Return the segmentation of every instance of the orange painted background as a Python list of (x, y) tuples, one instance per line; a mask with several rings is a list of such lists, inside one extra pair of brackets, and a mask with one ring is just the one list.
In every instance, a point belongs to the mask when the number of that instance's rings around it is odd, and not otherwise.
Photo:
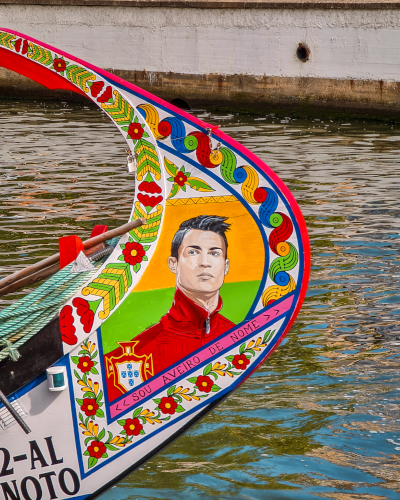
[[(225, 279), (225, 283), (261, 280), (264, 267), (264, 244), (258, 228), (254, 220), (242, 204), (233, 197), (221, 197), (221, 202), (212, 201), (218, 197), (198, 198), (167, 201), (162, 231), (155, 253), (152, 258), (147, 269), (133, 292), (174, 287), (176, 283), (176, 275), (170, 272), (167, 265), (167, 261), (170, 253), (172, 238), (183, 221), (200, 215), (215, 215), (229, 217), (227, 223), (231, 224), (230, 230), (227, 234), (228, 246), (228, 257), (230, 261), (230, 270)], [(171, 202), (176, 204), (170, 206)]]

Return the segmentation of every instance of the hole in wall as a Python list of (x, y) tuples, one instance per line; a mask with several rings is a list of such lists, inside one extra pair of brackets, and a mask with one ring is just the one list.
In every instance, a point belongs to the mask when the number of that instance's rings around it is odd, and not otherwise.
[(299, 43), (297, 48), (296, 53), (297, 57), (300, 61), (305, 62), (309, 59), (310, 51), (307, 45), (303, 43)]
[(180, 98), (175, 98), (170, 101), (170, 105), (171, 104), (181, 109), (185, 110), (189, 110), (191, 109), (188, 103), (184, 100)]

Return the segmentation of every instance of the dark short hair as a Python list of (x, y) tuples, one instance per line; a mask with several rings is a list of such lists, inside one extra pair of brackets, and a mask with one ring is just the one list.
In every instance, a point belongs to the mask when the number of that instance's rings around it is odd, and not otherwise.
[(210, 231), (220, 235), (225, 244), (226, 250), (226, 256), (228, 246), (226, 234), (230, 227), (230, 225), (225, 222), (228, 218), (228, 217), (201, 215), (200, 216), (192, 218), (182, 222), (178, 230), (173, 237), (171, 248), (171, 256), (178, 259), (178, 252), (185, 235), (191, 230), (194, 229), (204, 231)]

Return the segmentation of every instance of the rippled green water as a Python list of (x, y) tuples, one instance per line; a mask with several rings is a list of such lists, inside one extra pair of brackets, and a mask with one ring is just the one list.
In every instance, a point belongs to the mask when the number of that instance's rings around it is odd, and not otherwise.
[[(268, 118), (264, 119), (237, 115), (224, 117), (211, 115), (203, 119), (216, 124), (267, 162), (291, 189), (305, 216), (312, 245), (312, 272), (308, 295), (301, 312), (284, 344), (250, 379), (212, 413), (145, 466), (103, 495), (102, 500), (149, 499), (293, 499), (324, 498), (344, 500), (400, 498), (400, 383), (399, 378), (400, 328), (399, 183), (400, 128), (383, 124), (347, 123)], [(94, 223), (106, 223), (112, 228), (128, 220), (134, 184), (124, 169), (124, 143), (116, 130), (98, 110), (80, 105), (0, 102), (0, 276), (57, 252), (57, 238), (70, 233), (87, 238)], [(0, 302), (1, 307), (16, 298), (18, 294)]]

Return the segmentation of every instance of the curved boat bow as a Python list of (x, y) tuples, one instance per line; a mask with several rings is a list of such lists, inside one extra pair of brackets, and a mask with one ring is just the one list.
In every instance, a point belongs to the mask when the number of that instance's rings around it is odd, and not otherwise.
[(53, 348), (52, 367), (42, 366), (33, 381), (14, 386), (10, 400), (32, 431), (27, 436), (4, 407), (0, 409), (0, 496), (7, 500), (93, 497), (137, 467), (198, 420), (238, 386), (274, 351), (291, 327), (305, 298), (310, 266), (310, 252), (306, 228), (300, 209), (286, 186), (259, 158), (219, 130), (129, 83), (53, 47), (16, 32), (0, 28), (0, 65), (30, 78), (52, 89), (66, 89), (85, 96), (106, 112), (127, 142), (136, 171), (135, 195), (130, 220), (145, 218), (145, 224), (122, 236), (111, 255), (74, 292), (51, 324), (51, 341), (37, 337), (36, 349)]

